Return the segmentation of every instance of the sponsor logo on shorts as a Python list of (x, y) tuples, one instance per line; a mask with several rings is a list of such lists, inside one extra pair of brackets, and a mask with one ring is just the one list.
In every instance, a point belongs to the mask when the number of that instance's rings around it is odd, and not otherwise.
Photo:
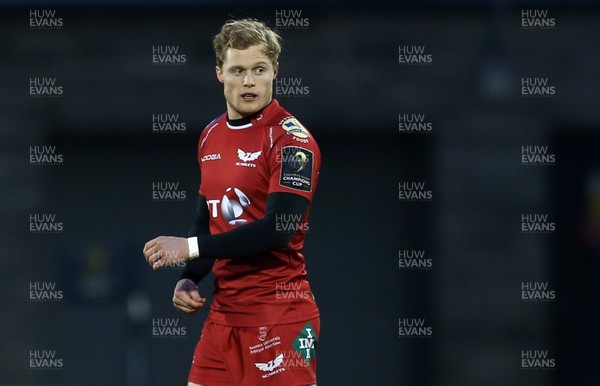
[(313, 326), (308, 322), (303, 328), (292, 344), (292, 346), (303, 358), (305, 362), (309, 365), (312, 359), (315, 355), (315, 346), (316, 338)]
[(258, 337), (261, 342), (264, 342), (268, 333), (268, 327), (266, 326), (262, 326), (258, 328), (259, 334), (259, 336)]
[[(260, 341), (263, 342), (252, 346), (249, 346), (250, 354), (253, 355), (260, 353), (266, 350), (279, 345), (281, 344), (281, 337), (277, 336), (270, 339), (264, 341)], [(265, 339), (266, 337), (266, 332), (265, 334)], [(260, 335), (259, 338), (260, 340)]]
[(280, 367), (284, 360), (284, 354), (282, 353), (272, 360), (265, 363), (255, 363), (255, 366), (260, 370), (268, 373), (262, 375), (262, 378), (265, 379), (272, 376), (285, 371), (285, 367)]

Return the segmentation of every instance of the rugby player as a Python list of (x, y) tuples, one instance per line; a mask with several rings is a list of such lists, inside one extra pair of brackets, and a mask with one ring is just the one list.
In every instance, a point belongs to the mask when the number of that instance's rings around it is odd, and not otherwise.
[(320, 332), (319, 312), (309, 285), (302, 251), (308, 224), (309, 210), (317, 185), (321, 160), (319, 148), (311, 133), (273, 98), (273, 82), (279, 71), (280, 36), (255, 18), (227, 21), (213, 40), (216, 62), (216, 78), (222, 83), (226, 102), (226, 112), (207, 125), (200, 136), (198, 147), (200, 182), (196, 217), (188, 237), (161, 236), (146, 242), (143, 253), (153, 269), (188, 261), (174, 290), (173, 305), (180, 311), (191, 315), (207, 303), (200, 295), (196, 285), (212, 270), (216, 278), (212, 304), (195, 350), (188, 378), (188, 386), (257, 385), (284, 386), (317, 385), (315, 349)]

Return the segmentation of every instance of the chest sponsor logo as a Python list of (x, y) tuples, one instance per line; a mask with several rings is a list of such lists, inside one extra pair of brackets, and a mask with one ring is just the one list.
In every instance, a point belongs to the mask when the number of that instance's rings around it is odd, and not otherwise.
[(218, 217), (218, 207), (220, 203), (221, 213), (224, 219), (231, 225), (241, 225), (247, 223), (248, 220), (241, 218), (244, 212), (244, 208), (245, 208), (251, 205), (250, 199), (248, 197), (244, 192), (237, 188), (228, 187), (225, 193), (220, 200), (207, 200), (208, 209), (212, 218)]
[(209, 154), (205, 155), (201, 158), (201, 162), (211, 161), (220, 160), (221, 158), (221, 154), (219, 153), (212, 153), (214, 154)]
[(237, 151), (238, 159), (242, 162), (236, 162), (236, 166), (251, 167), (256, 168), (256, 164), (251, 162), (256, 160), (261, 156), (262, 152), (263, 151), (250, 152), (246, 152), (243, 150), (238, 148)]

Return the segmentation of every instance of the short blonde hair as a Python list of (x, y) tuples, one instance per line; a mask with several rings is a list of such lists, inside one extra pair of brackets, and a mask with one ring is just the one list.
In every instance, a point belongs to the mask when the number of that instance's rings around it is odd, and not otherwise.
[(239, 20), (228, 20), (222, 27), (220, 31), (213, 39), (213, 47), (216, 56), (217, 66), (222, 67), (227, 50), (231, 48), (243, 50), (254, 45), (262, 45), (264, 54), (270, 59), (273, 65), (277, 63), (279, 55), (281, 52), (281, 37), (262, 22), (255, 19), (248, 18)]

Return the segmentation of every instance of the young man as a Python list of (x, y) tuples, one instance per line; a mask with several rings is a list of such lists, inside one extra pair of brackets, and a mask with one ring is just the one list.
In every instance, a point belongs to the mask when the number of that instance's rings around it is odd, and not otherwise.
[(306, 278), (305, 259), (301, 252), (308, 224), (309, 208), (316, 188), (321, 160), (319, 148), (308, 130), (272, 98), (273, 81), (278, 71), (278, 57), (281, 51), (280, 37), (261, 22), (251, 19), (226, 22), (213, 42), (217, 60), (216, 77), (224, 86), (227, 112), (211, 122), (200, 135), (198, 157), (201, 175), (196, 219), (187, 238), (161, 236), (146, 243), (143, 254), (154, 269), (181, 261), (189, 260), (175, 288), (173, 303), (178, 310), (190, 314), (204, 306), (206, 299), (200, 297), (196, 284), (211, 270), (216, 276), (213, 303), (194, 354), (187, 385), (219, 386), (224, 385), (260, 385), (283, 386), (316, 385), (315, 345), (319, 335), (320, 324), (319, 313)]

